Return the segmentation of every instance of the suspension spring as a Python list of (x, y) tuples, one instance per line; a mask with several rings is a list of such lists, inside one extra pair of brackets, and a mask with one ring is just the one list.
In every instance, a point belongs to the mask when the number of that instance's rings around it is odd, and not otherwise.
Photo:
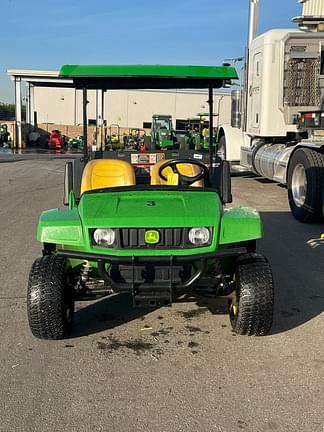
[(91, 266), (89, 263), (89, 261), (85, 261), (82, 265), (80, 274), (80, 278), (83, 284), (85, 284), (89, 279), (89, 275), (91, 270)]

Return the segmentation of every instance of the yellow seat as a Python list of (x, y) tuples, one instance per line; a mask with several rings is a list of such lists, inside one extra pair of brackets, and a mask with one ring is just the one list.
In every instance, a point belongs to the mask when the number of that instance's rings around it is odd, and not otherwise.
[(105, 159), (99, 159), (97, 160), (93, 160), (87, 163), (83, 172), (81, 184), (81, 194), (89, 190), (104, 188), (123, 186), (132, 186), (136, 184), (134, 169), (131, 164), (123, 160)]
[[(151, 185), (166, 185), (169, 183), (162, 179), (159, 175), (159, 168), (165, 163), (172, 160), (161, 160), (155, 164), (152, 169), (151, 174)], [(193, 165), (189, 163), (179, 163), (177, 166), (180, 173), (184, 175), (189, 177), (193, 177), (197, 175), (201, 172), (200, 168), (196, 165)], [(170, 167), (166, 167), (163, 171), (164, 177), (166, 177), (174, 172)], [(203, 180), (199, 180), (190, 185), (194, 187), (203, 187), (204, 185)]]

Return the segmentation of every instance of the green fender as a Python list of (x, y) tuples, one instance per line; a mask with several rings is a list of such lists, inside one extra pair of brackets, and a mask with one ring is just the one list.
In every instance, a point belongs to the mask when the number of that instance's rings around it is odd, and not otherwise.
[(48, 243), (69, 245), (78, 246), (84, 246), (84, 240), (82, 226), (77, 208), (69, 210), (63, 210), (55, 209), (42, 212), (39, 222), (37, 232), (37, 240), (43, 243)]
[(262, 224), (259, 213), (254, 209), (246, 207), (241, 207), (239, 208), (235, 208), (225, 209), (221, 223), (219, 244), (221, 245), (259, 239), (263, 237), (263, 231)]

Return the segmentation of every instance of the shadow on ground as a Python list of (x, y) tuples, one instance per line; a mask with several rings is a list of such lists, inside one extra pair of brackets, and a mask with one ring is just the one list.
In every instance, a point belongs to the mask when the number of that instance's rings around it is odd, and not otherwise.
[[(275, 284), (275, 304), (272, 334), (284, 332), (299, 326), (316, 317), (324, 311), (324, 277), (323, 273), (324, 251), (324, 244), (319, 235), (324, 229), (322, 225), (310, 225), (302, 224), (293, 219), (289, 212), (262, 212), (261, 216), (264, 224), (265, 236), (259, 243), (258, 250), (268, 258), (272, 267)], [(96, 333), (113, 328), (136, 319), (144, 320), (146, 315), (154, 310), (149, 308), (133, 308), (131, 296), (126, 294), (119, 294), (88, 304), (76, 312), (72, 338)], [(227, 314), (227, 299), (213, 299), (189, 294), (176, 300), (178, 304), (182, 302), (192, 303), (192, 310), (186, 308), (183, 313), (184, 317), (189, 319), (208, 310), (213, 314)], [(164, 308), (160, 308), (161, 314)]]
[(74, 323), (72, 330), (71, 337), (79, 337), (97, 333), (102, 331), (111, 329), (124, 323), (132, 321), (139, 318), (144, 318), (146, 314), (152, 311), (154, 309), (142, 308), (134, 308), (132, 305), (132, 296), (124, 293), (103, 298), (90, 303), (75, 312)]
[(303, 224), (295, 220), (290, 212), (262, 212), (261, 216), (264, 226), (265, 235), (259, 245), (259, 251), (265, 255), (271, 263), (275, 284), (275, 300), (274, 319), (272, 333), (280, 333), (297, 327), (316, 317), (324, 311), (324, 275), (323, 271), (324, 255), (324, 242), (319, 238), (324, 229), (323, 224)]
[[(88, 304), (76, 311), (72, 329), (71, 338), (75, 338), (97, 333), (114, 328), (137, 319), (143, 320), (143, 327), (146, 315), (157, 309), (151, 308), (134, 308), (132, 305), (132, 298), (130, 294), (123, 294), (125, 293), (103, 298)], [(187, 303), (192, 303), (192, 309), (186, 309), (182, 311), (177, 308), (177, 312), (188, 320), (199, 316), (208, 311), (214, 314), (227, 314), (227, 300), (221, 298), (211, 299), (199, 296), (187, 295), (175, 300), (176, 304)], [(162, 307), (158, 309), (162, 314), (166, 307)]]

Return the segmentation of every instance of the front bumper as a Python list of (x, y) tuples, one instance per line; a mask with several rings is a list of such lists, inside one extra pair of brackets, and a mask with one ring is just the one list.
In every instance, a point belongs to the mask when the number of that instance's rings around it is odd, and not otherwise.
[[(211, 260), (238, 256), (247, 252), (246, 247), (240, 247), (236, 248), (221, 249), (216, 252), (199, 254), (186, 256), (115, 256), (102, 254), (62, 250), (57, 250), (57, 255), (68, 258), (97, 262), (99, 275), (106, 283), (117, 292), (131, 292), (133, 296), (133, 302), (135, 306), (158, 306), (172, 303), (172, 295), (174, 291), (179, 295), (195, 285), (204, 274), (206, 269), (207, 262)], [(168, 278), (161, 281), (139, 282), (136, 277), (137, 271), (142, 266), (157, 266), (165, 268)], [(127, 282), (115, 279), (107, 268), (107, 264), (112, 265), (127, 266), (131, 276)], [(193, 270), (184, 280), (174, 280), (174, 271), (177, 267), (191, 265)]]
[(86, 252), (72, 251), (60, 249), (56, 254), (63, 257), (97, 262), (102, 261), (106, 263), (116, 263), (125, 264), (133, 263), (134, 260), (139, 263), (156, 262), (168, 262), (171, 257), (173, 261), (178, 263), (191, 262), (202, 260), (216, 259), (234, 256), (238, 256), (247, 252), (246, 247), (239, 247), (235, 248), (221, 249), (215, 252), (211, 252), (199, 254), (186, 255), (154, 256), (135, 256), (137, 255), (120, 256)]

